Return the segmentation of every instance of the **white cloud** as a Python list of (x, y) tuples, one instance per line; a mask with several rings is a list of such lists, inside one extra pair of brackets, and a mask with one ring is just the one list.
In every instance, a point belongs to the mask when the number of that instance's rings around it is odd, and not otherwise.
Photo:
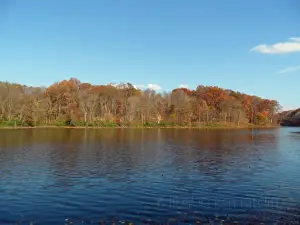
[(300, 70), (300, 66), (295, 66), (293, 67), (289, 67), (282, 70), (277, 73), (281, 74), (290, 73), (295, 72), (299, 70)]
[(289, 39), (295, 42), (300, 42), (300, 37), (292, 37)]
[(114, 87), (117, 87), (119, 85), (116, 83), (109, 83), (106, 85), (110, 85)]
[(148, 87), (149, 89), (157, 91), (162, 89), (159, 85), (155, 84), (148, 84)]
[(147, 89), (147, 88), (151, 90), (158, 91), (163, 89), (157, 84), (149, 84), (145, 85), (141, 84), (136, 84), (138, 85), (133, 85), (135, 88), (140, 89)]
[(289, 40), (285, 42), (281, 42), (271, 45), (264, 44), (255, 46), (251, 50), (250, 48), (250, 52), (258, 52), (264, 54), (278, 54), (291, 53), (300, 51), (300, 37), (291, 37), (293, 38), (289, 38)]
[(186, 84), (181, 84), (180, 83), (179, 88), (188, 88), (188, 85)]
[(142, 84), (136, 84), (138, 85), (134, 85), (133, 84), (134, 88), (138, 89), (142, 89), (146, 88), (146, 86)]

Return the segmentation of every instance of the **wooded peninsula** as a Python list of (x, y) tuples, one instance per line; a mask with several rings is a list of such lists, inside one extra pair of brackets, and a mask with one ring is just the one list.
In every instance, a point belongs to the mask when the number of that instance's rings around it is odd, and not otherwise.
[(150, 89), (142, 90), (129, 83), (120, 84), (96, 85), (81, 82), (74, 78), (57, 82), (48, 87), (31, 87), (23, 85), (5, 82), (0, 82), (0, 126), (6, 127), (62, 126), (79, 127), (201, 127), (225, 127), (266, 126), (278, 124), (278, 113), (280, 106), (278, 102), (274, 100), (264, 99), (235, 91), (224, 89), (214, 86), (199, 86), (194, 90), (183, 88), (177, 88), (169, 92), (156, 92)]

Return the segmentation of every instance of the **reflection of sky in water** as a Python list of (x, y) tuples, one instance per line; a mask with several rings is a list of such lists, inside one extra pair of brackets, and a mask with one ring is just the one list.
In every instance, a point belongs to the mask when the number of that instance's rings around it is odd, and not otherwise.
[[(298, 210), (295, 205), (300, 204), (300, 149), (299, 128), (283, 128), (281, 129), (244, 130), (227, 130), (161, 129), (112, 129), (94, 130), (48, 129), (0, 131), (0, 177), (1, 181), (0, 192), (0, 208), (5, 210), (0, 212), (0, 221), (16, 222), (22, 216), (28, 221), (34, 220), (43, 223), (60, 223), (67, 218), (78, 219), (87, 218), (95, 220), (107, 216), (114, 216), (137, 223), (141, 218), (158, 221), (174, 218), (181, 220), (196, 216), (201, 221), (211, 217), (229, 214), (238, 221), (246, 221), (259, 213), (266, 215), (262, 221), (270, 221), (266, 218), (287, 218), (286, 209)], [(294, 212), (293, 217), (299, 215)]]

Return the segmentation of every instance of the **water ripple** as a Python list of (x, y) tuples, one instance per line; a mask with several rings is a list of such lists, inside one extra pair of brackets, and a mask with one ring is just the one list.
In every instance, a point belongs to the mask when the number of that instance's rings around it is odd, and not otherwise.
[(131, 129), (123, 130), (54, 130), (48, 129), (30, 130), (31, 135), (26, 135), (27, 131), (15, 130), (10, 132), (0, 131), (0, 206), (0, 224), (152, 224), (247, 224), (263, 223), (268, 224), (289, 224), (293, 221), (300, 221), (300, 141), (297, 128), (292, 129), (220, 131), (156, 129), (138, 130)]

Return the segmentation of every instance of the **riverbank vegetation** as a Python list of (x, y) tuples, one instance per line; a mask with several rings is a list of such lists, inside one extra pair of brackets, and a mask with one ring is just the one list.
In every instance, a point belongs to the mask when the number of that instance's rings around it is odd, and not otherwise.
[(293, 110), (284, 111), (280, 113), (279, 112), (280, 124), (283, 126), (300, 126), (300, 107), (299, 109)]
[(103, 127), (233, 127), (266, 126), (274, 125), (278, 122), (277, 113), (280, 108), (279, 103), (274, 100), (264, 99), (242, 93), (213, 86), (198, 86), (194, 91), (186, 88), (177, 88), (170, 92), (158, 93), (151, 89), (143, 90), (137, 89), (130, 83), (115, 85), (94, 85), (87, 83), (82, 83), (76, 78), (55, 83), (47, 88), (41, 87), (32, 87), (4, 82), (0, 82), (0, 127), (29, 127), (38, 126)]

